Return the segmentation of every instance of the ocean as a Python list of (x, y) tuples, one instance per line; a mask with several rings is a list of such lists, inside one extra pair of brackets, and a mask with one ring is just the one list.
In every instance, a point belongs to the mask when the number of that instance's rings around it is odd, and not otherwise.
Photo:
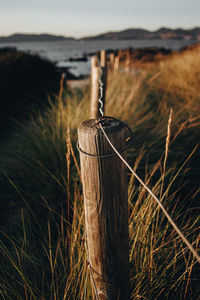
[[(94, 40), (90, 41), (82, 40), (61, 40), (63, 41), (47, 42), (29, 42), (7, 43), (0, 43), (0, 48), (7, 47), (15, 47), (19, 50), (23, 50), (32, 53), (36, 53), (40, 56), (48, 59), (53, 62), (59, 67), (65, 67), (69, 68), (69, 71), (76, 76), (82, 75), (86, 75), (90, 73), (90, 59), (89, 54), (93, 53), (102, 49), (124, 49), (130, 47), (137, 49), (139, 48), (152, 47), (163, 47), (169, 49), (180, 49), (187, 45), (194, 44), (198, 42), (194, 40)], [(80, 61), (69, 61), (70, 58), (75, 59), (84, 57), (82, 56), (87, 56), (88, 60), (84, 62)]]

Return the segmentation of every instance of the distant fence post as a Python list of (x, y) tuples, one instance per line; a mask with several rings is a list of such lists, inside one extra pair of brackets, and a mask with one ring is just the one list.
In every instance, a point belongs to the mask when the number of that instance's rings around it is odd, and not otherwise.
[[(78, 131), (78, 137), (80, 156), (82, 180), (84, 197), (85, 220), (88, 262), (92, 279), (91, 283), (93, 291), (93, 299), (97, 300), (96, 293), (99, 300), (127, 300), (129, 293), (129, 252), (128, 247), (129, 243), (128, 232), (128, 204), (126, 168), (120, 159), (114, 154), (112, 150), (95, 120), (88, 120), (80, 124)], [(113, 121), (103, 127), (114, 146), (118, 149), (125, 149), (125, 132), (124, 125), (118, 121)], [(126, 158), (126, 153), (124, 150), (121, 154)]]
[(122, 55), (122, 50), (120, 49), (118, 50), (118, 54), (115, 58), (114, 63), (114, 71), (118, 71), (119, 69), (120, 60)]
[(107, 62), (106, 59), (106, 51), (105, 50), (101, 50), (100, 53), (100, 61), (101, 67), (104, 67), (102, 68), (106, 67)]
[[(101, 75), (101, 80), (103, 85), (103, 92), (102, 99), (101, 99), (103, 103), (103, 112), (105, 108), (106, 87), (107, 75), (107, 69), (106, 52), (105, 50), (101, 50), (100, 55), (100, 61), (101, 69), (100, 71), (100, 68), (97, 56), (92, 57), (91, 60), (91, 104), (90, 117), (93, 119), (97, 119), (101, 116), (99, 110), (100, 104), (98, 100), (99, 100), (100, 94), (100, 88), (99, 90), (100, 85), (99, 80)], [(102, 75), (101, 72), (102, 69)]]
[(119, 56), (116, 56), (114, 60), (114, 71), (118, 71), (119, 67)]
[(131, 60), (130, 53), (130, 49), (127, 49), (126, 53), (125, 68), (125, 72), (130, 72), (131, 68)]
[(115, 54), (114, 53), (110, 53), (109, 58), (109, 66), (112, 71), (114, 68)]

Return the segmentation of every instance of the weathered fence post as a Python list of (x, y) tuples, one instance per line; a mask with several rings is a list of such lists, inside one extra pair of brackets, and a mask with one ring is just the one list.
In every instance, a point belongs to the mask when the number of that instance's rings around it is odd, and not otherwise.
[[(80, 155), (81, 169), (84, 197), (85, 219), (88, 262), (92, 279), (91, 281), (93, 292), (93, 299), (105, 300), (127, 300), (129, 292), (129, 253), (128, 246), (129, 242), (128, 233), (128, 206), (126, 168), (120, 159), (114, 154), (112, 149), (105, 138), (95, 119), (82, 122), (78, 130), (78, 139)], [(115, 120), (104, 126), (104, 130), (115, 147), (126, 157), (125, 146), (125, 129), (123, 124), (119, 121)]]
[(119, 56), (116, 56), (114, 60), (114, 71), (118, 71), (119, 67)]
[(112, 71), (114, 68), (115, 54), (114, 53), (110, 53), (109, 58), (109, 66)]
[(106, 51), (105, 50), (101, 50), (100, 53), (100, 61), (101, 67), (106, 67), (107, 62), (106, 59)]
[(126, 53), (125, 68), (125, 72), (130, 72), (131, 68), (131, 62), (130, 49), (127, 49)]

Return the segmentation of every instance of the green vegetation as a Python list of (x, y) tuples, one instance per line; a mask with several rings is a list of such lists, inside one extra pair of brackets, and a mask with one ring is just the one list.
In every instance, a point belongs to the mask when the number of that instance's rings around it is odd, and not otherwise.
[[(0, 179), (1, 183), (0, 206), (1, 237), (0, 246), (1, 251), (0, 294), (2, 299), (91, 299), (91, 288), (84, 244), (84, 221), (83, 198), (76, 145), (78, 124), (89, 117), (90, 93), (88, 86), (80, 90), (65, 91), (52, 101), (50, 100), (45, 112), (34, 114), (29, 121), (19, 124), (11, 139), (2, 145), (0, 151)], [(128, 161), (153, 191), (162, 201), (168, 211), (193, 246), (198, 252), (200, 235), (199, 210), (199, 185), (198, 181), (199, 165), (199, 130), (200, 120), (198, 111), (199, 99), (200, 70), (199, 63), (200, 55), (197, 48), (172, 57), (151, 69), (141, 71), (136, 74), (109, 74), (108, 83), (106, 115), (112, 115), (126, 122), (132, 128), (135, 138), (132, 149), (128, 153)], [(129, 173), (129, 224), (130, 246), (130, 287), (131, 299), (197, 299), (200, 293), (199, 282), (199, 265), (164, 217), (154, 201)], [(169, 119), (171, 108), (173, 113)]]

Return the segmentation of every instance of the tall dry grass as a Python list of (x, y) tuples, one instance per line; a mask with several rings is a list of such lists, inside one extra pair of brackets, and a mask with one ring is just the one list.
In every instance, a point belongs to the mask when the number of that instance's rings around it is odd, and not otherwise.
[[(1, 218), (1, 236), (0, 247), (1, 251), (0, 292), (2, 299), (91, 299), (90, 279), (86, 258), (85, 247), (83, 198), (79, 166), (78, 152), (76, 148), (77, 130), (79, 123), (89, 117), (89, 87), (84, 89), (67, 92), (61, 89), (60, 94), (55, 101), (50, 101), (45, 113), (35, 115), (30, 122), (20, 125), (17, 131), (7, 143), (3, 145), (0, 151), (1, 160), (0, 164), (1, 168), (0, 177), (2, 184), (1, 200), (3, 211)], [(197, 63), (198, 53), (194, 50), (172, 58), (151, 70), (128, 74), (123, 73), (109, 74), (106, 109), (106, 114), (120, 118), (131, 126), (134, 134), (133, 148), (128, 153), (128, 161), (159, 198), (195, 249), (199, 252), (199, 207), (197, 207), (199, 196), (199, 188), (197, 175), (199, 171), (198, 148), (196, 147), (199, 140), (199, 119), (197, 107), (199, 74), (200, 70)], [(194, 258), (169, 224), (157, 206), (141, 185), (137, 183), (133, 175), (128, 174), (129, 181), (128, 190), (130, 250), (130, 299), (197, 299), (199, 294), (199, 267)], [(173, 114), (169, 115), (172, 107)]]

